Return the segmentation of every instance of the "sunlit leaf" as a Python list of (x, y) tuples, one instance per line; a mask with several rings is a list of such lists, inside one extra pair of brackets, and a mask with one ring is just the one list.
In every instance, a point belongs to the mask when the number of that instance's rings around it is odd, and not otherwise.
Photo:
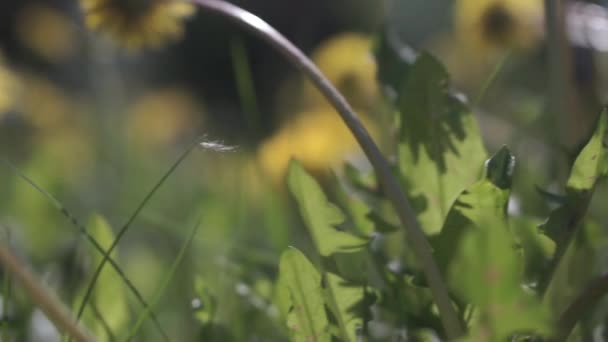
[(477, 124), (462, 99), (450, 92), (448, 75), (442, 65), (429, 54), (421, 54), (411, 68), (407, 81), (401, 87), (398, 100), (395, 104), (400, 113), (399, 142), (398, 152), (399, 170), (406, 183), (406, 189), (410, 198), (419, 200), (413, 202), (420, 221), (427, 233), (434, 234), (439, 232), (450, 207), (460, 192), (477, 180), (486, 156)]
[(449, 284), (459, 299), (475, 306), (475, 314), (472, 320), (470, 340), (481, 340), (495, 341), (504, 340), (516, 332), (523, 331), (546, 331), (547, 318), (544, 310), (536, 298), (523, 291), (524, 276), (522, 259), (516, 248), (516, 241), (509, 229), (506, 212), (509, 197), (514, 158), (506, 148), (501, 148), (486, 164), (486, 177), (463, 191), (454, 204), (447, 217), (445, 225), (434, 246), (440, 264), (446, 272)]
[(608, 122), (608, 113), (603, 112), (600, 116), (596, 129), (590, 140), (579, 154), (575, 161), (566, 185), (566, 190), (567, 194), (564, 204), (553, 211), (546, 222), (541, 226), (541, 230), (548, 236), (559, 244), (565, 239), (571, 226), (577, 221), (581, 219), (581, 215), (585, 212), (591, 197), (591, 193), (599, 179), (606, 176), (606, 172), (604, 165), (607, 158), (607, 149), (602, 142), (606, 137)]
[(292, 161), (289, 166), (288, 181), (289, 188), (297, 201), (301, 215), (308, 229), (319, 252), (322, 256), (329, 256), (334, 253), (353, 251), (357, 251), (367, 244), (367, 240), (337, 229), (336, 226), (344, 222), (344, 215), (338, 207), (328, 201), (326, 196), (318, 184), (302, 167), (298, 162)]
[(350, 284), (344, 279), (331, 273), (326, 273), (327, 286), (326, 290), (328, 306), (336, 319), (338, 324), (338, 329), (340, 333), (341, 340), (356, 342), (361, 335), (364, 323), (363, 318), (363, 312), (366, 308), (362, 306), (365, 297), (364, 288), (360, 286), (354, 286)]
[(566, 187), (568, 192), (578, 192), (587, 191), (593, 188), (599, 178), (606, 176), (605, 164), (607, 159), (606, 152), (606, 148), (604, 145), (604, 140), (606, 136), (608, 125), (608, 111), (604, 111), (600, 116), (595, 130), (593, 135), (589, 141), (577, 157), (572, 168)]
[(279, 300), (278, 305), (282, 313), (286, 315), (287, 323), (293, 341), (330, 341), (329, 324), (325, 309), (325, 304), (321, 282), (321, 275), (302, 253), (294, 248), (290, 248), (282, 254), (279, 266), (278, 294)]
[(552, 268), (544, 276), (540, 285), (542, 291), (548, 286), (559, 261), (566, 254), (576, 253), (569, 250), (568, 244), (578, 233), (584, 222), (584, 218), (597, 183), (608, 174), (604, 166), (608, 158), (607, 149), (604, 143), (608, 126), (608, 114), (605, 110), (600, 116), (595, 131), (585, 146), (576, 158), (566, 185), (566, 192), (565, 203), (551, 212), (546, 222), (540, 226), (540, 230), (555, 242), (556, 249)]
[[(507, 231), (507, 221), (506, 210), (510, 192), (510, 187), (502, 188), (498, 185), (509, 184), (514, 165), (514, 158), (508, 150), (504, 147), (486, 162), (486, 177), (462, 192), (451, 208), (441, 232), (433, 241), (435, 252), (439, 266), (446, 271), (450, 262), (454, 260), (454, 256), (459, 252), (458, 246), (461, 240), (467, 232), (479, 229), (490, 229), (494, 230), (503, 229)], [(512, 247), (515, 241), (512, 237), (504, 242)], [(490, 227), (479, 226), (481, 221), (485, 224), (491, 224)]]

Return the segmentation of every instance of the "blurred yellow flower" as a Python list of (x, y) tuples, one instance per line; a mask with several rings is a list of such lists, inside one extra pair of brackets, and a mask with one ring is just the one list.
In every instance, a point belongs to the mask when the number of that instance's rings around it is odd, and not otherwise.
[[(308, 171), (316, 173), (324, 173), (332, 166), (344, 161), (350, 155), (358, 153), (358, 145), (351, 133), (333, 108), (328, 106), (298, 113), (294, 119), (290, 121), (277, 133), (262, 144), (258, 152), (258, 162), (262, 171), (277, 183), (282, 182), (288, 166), (290, 159), (294, 158), (300, 161)], [(372, 128), (371, 124), (364, 122), (368, 128)]]
[(85, 14), (85, 19), (87, 26), (94, 30), (102, 32), (129, 50), (151, 47), (158, 47), (170, 41), (180, 39), (184, 31), (182, 20), (194, 14), (195, 8), (192, 4), (177, 0), (80, 0)]
[(18, 38), (27, 48), (33, 51), (42, 57), (52, 62), (58, 62), (71, 56), (75, 51), (75, 42), (76, 40), (74, 27), (68, 18), (59, 11), (47, 6), (31, 4), (27, 6), (18, 13), (16, 24), (16, 30)]
[(143, 96), (133, 105), (129, 111), (128, 124), (128, 132), (129, 136), (135, 143), (150, 147), (159, 147), (176, 142), (179, 138), (189, 134), (195, 134), (201, 122), (201, 107), (194, 98), (187, 91), (177, 88), (169, 88), (167, 89), (157, 90)]
[(0, 119), (12, 108), (15, 103), (18, 91), (20, 87), (20, 83), (18, 79), (14, 73), (5, 65), (4, 60), (2, 55), (0, 53)]
[(45, 78), (32, 74), (23, 74), (22, 81), (24, 91), (21, 92), (18, 110), (25, 122), (34, 129), (32, 137), (37, 147), (37, 153), (49, 163), (63, 175), (75, 180), (89, 171), (92, 160), (89, 135), (86, 131), (86, 118), (83, 114), (85, 110), (84, 106), (64, 90)]
[(57, 130), (74, 124), (80, 110), (75, 102), (70, 97), (67, 93), (47, 79), (31, 74), (26, 74), (22, 76), (23, 89), (28, 90), (22, 92), (20, 99), (20, 113), (28, 124), (42, 132), (51, 133)]
[(455, 28), (460, 42), (467, 44), (481, 54), (490, 52), (499, 49), (526, 49), (532, 47), (541, 39), (543, 28), (543, 0), (458, 0), (456, 4), (455, 19)]
[[(312, 60), (327, 77), (345, 96), (354, 107), (365, 109), (372, 107), (378, 97), (378, 90), (376, 78), (376, 64), (371, 50), (372, 42), (370, 37), (361, 34), (347, 32), (335, 36), (327, 40), (317, 47), (312, 54)], [(310, 82), (306, 81), (303, 92), (304, 106), (311, 107), (327, 104), (325, 98)]]

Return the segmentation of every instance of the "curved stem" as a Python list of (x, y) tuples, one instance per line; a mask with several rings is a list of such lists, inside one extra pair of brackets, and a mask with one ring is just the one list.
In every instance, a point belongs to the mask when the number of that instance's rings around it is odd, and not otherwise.
[(608, 274), (605, 274), (600, 277), (592, 281), (583, 291), (566, 309), (561, 315), (557, 325), (558, 329), (557, 336), (550, 341), (565, 341), (581, 318), (585, 314), (594, 308), (594, 307), (604, 295), (608, 293)]
[(464, 332), (448, 294), (447, 288), (432, 255), (432, 250), (409, 202), (392, 172), (388, 163), (361, 122), (345, 99), (306, 55), (270, 25), (255, 15), (237, 6), (221, 0), (189, 0), (204, 9), (230, 20), (268, 43), (282, 54), (293, 65), (306, 75), (336, 109), (370, 161), (387, 196), (392, 203), (406, 231), (411, 245), (422, 265), (423, 271), (429, 284), (439, 310), (441, 320), (448, 338), (453, 339), (462, 336)]

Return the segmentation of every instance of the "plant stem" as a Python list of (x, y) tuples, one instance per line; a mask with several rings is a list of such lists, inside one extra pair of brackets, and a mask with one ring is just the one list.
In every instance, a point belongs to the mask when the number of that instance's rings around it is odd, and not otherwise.
[(15, 257), (6, 244), (0, 242), (0, 262), (7, 273), (11, 273), (14, 277), (23, 287), (30, 297), (40, 308), (59, 330), (64, 332), (71, 336), (74, 340), (81, 342), (88, 342), (93, 340), (87, 332), (80, 326), (61, 302), (43, 286), (41, 281), (35, 277), (29, 269), (20, 261)]
[(603, 296), (608, 293), (608, 274), (605, 274), (600, 277), (592, 281), (566, 309), (561, 315), (557, 324), (558, 331), (555, 337), (550, 341), (565, 341), (583, 315), (587, 313), (595, 307)]
[(245, 29), (268, 43), (282, 54), (288, 61), (305, 74), (335, 108), (355, 138), (370, 161), (387, 196), (393, 205), (407, 234), (409, 241), (419, 260), (436, 302), (445, 332), (448, 339), (455, 339), (463, 335), (464, 331), (459, 319), (450, 299), (445, 283), (434, 260), (430, 245), (416, 217), (415, 213), (390, 168), (389, 164), (351, 107), (346, 100), (308, 57), (275, 29), (260, 18), (242, 8), (221, 0), (189, 0), (208, 11), (220, 15)]
[(241, 104), (241, 108), (244, 113), (248, 124), (248, 128), (252, 131), (254, 138), (260, 135), (260, 113), (258, 109), (257, 97), (255, 92), (255, 88), (251, 71), (249, 58), (246, 47), (243, 40), (240, 37), (236, 36), (231, 39), (230, 44), (232, 63), (238, 94)]
[[(564, 5), (563, 0), (544, 0), (544, 10), (547, 47), (547, 69), (548, 79), (547, 108), (545, 121), (550, 127), (547, 138), (555, 145), (571, 147), (573, 143), (573, 124), (575, 114), (572, 101), (573, 93), (571, 85), (571, 64), (569, 59), (567, 43), (565, 39), (564, 20)], [(552, 176), (560, 180), (568, 176), (568, 171), (563, 163), (557, 158), (553, 158)]]

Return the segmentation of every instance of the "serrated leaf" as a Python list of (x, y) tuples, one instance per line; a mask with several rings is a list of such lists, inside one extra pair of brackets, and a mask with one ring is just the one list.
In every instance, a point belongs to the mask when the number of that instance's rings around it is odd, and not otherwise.
[(536, 298), (524, 292), (522, 285), (524, 281), (522, 258), (516, 248), (516, 241), (508, 226), (507, 209), (513, 165), (513, 157), (507, 149), (503, 148), (494, 155), (486, 164), (486, 177), (463, 191), (450, 210), (444, 226), (434, 245), (439, 265), (446, 272), (449, 286), (460, 300), (475, 306), (475, 313), (472, 325), (470, 339), (475, 340), (485, 334), (484, 340), (496, 341), (505, 340), (514, 333), (520, 331), (545, 331), (547, 324), (546, 313)]
[(410, 69), (416, 57), (415, 51), (410, 47), (399, 42), (391, 32), (385, 30), (375, 43), (374, 49), (374, 53), (378, 66), (377, 77), (383, 89), (388, 96), (395, 98), (399, 95), (399, 91), (406, 80)]
[(337, 229), (335, 227), (344, 222), (344, 216), (341, 210), (336, 206), (328, 201), (326, 196), (317, 182), (303, 168), (298, 162), (292, 161), (290, 164), (288, 174), (288, 182), (289, 188), (297, 201), (300, 213), (304, 221), (321, 256), (329, 256), (334, 253), (347, 252), (353, 252), (361, 250), (368, 242), (367, 240)]
[(328, 306), (338, 323), (339, 336), (342, 341), (348, 341), (355, 342), (359, 340), (363, 326), (363, 311), (365, 308), (361, 305), (365, 297), (364, 287), (360, 286), (355, 286), (348, 284), (346, 280), (338, 276), (331, 273), (326, 273), (327, 288), (326, 289), (326, 295)]
[(281, 255), (279, 266), (279, 278), (277, 288), (279, 300), (277, 304), (287, 320), (287, 324), (293, 341), (330, 341), (329, 323), (326, 315), (324, 295), (321, 283), (321, 275), (301, 252), (294, 248), (290, 248)]
[(399, 231), (400, 229), (398, 226), (386, 221), (378, 212), (372, 211), (367, 214), (367, 218), (372, 222), (373, 222), (375, 231), (382, 233), (393, 233)]
[[(511, 188), (502, 188), (493, 182), (497, 180), (499, 184), (510, 184), (514, 159), (508, 149), (503, 148), (485, 163), (486, 167), (486, 177), (471, 186), (460, 194), (450, 210), (440, 234), (432, 242), (440, 269), (447, 270), (450, 262), (454, 260), (454, 256), (458, 253), (458, 245), (467, 231), (482, 229), (503, 229), (507, 231), (507, 216), (506, 212)], [(515, 240), (512, 238), (504, 242), (513, 245)], [(490, 227), (481, 226), (481, 222), (486, 223), (491, 223)]]
[[(97, 284), (94, 290), (89, 303), (83, 314), (83, 322), (99, 340), (111, 340), (120, 334), (121, 331), (126, 328), (130, 317), (128, 308), (126, 295), (124, 291), (122, 279), (115, 269), (109, 267), (102, 270), (97, 280)], [(106, 250), (110, 247), (114, 239), (114, 234), (111, 227), (103, 217), (99, 215), (94, 215), (90, 221), (88, 227), (90, 235), (98, 242), (100, 246)], [(97, 265), (102, 262), (103, 256), (96, 250), (90, 247), (90, 252), (92, 265)], [(118, 260), (117, 250), (115, 250), (110, 254), (114, 260)], [(79, 298), (75, 303), (81, 303)]]
[(398, 150), (399, 170), (406, 183), (406, 191), (411, 199), (421, 197), (425, 200), (415, 208), (422, 226), (428, 234), (435, 234), (439, 232), (450, 207), (460, 192), (478, 179), (486, 154), (476, 122), (464, 102), (448, 90), (449, 82), (447, 73), (441, 64), (431, 56), (423, 53), (419, 56), (409, 72), (408, 78), (400, 90), (400, 95), (396, 105), (400, 115), (400, 133)]

